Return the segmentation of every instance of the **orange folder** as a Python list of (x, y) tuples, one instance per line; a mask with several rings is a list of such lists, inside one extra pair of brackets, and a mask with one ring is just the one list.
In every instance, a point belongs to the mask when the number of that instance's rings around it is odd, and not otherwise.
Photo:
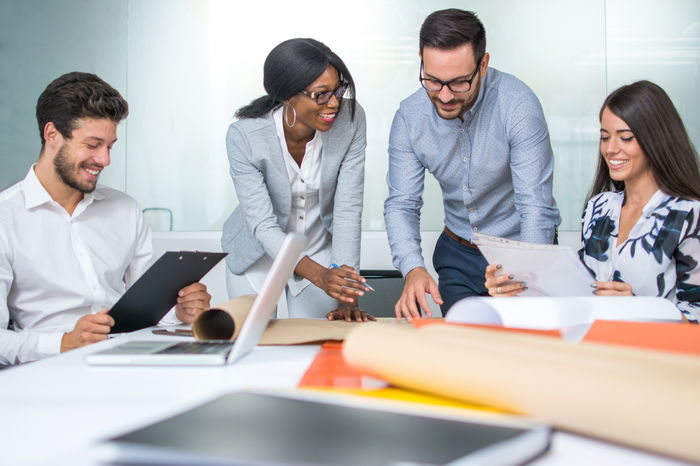
[(362, 388), (362, 374), (351, 369), (344, 361), (342, 355), (342, 342), (337, 342), (331, 341), (323, 344), (320, 351), (314, 359), (297, 386), (302, 387), (327, 387), (358, 388)]
[(687, 323), (615, 321), (598, 320), (594, 322), (583, 340), (585, 342), (591, 342), (612, 344), (694, 355), (700, 355), (700, 325)]

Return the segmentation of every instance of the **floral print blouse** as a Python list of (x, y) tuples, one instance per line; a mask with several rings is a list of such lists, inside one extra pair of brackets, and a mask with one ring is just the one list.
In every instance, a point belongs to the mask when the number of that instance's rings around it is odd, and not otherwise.
[(700, 320), (700, 208), (700, 202), (672, 197), (659, 189), (644, 207), (642, 215), (633, 227), (627, 239), (618, 246), (617, 242), (620, 214), (624, 198), (624, 191), (600, 193), (589, 201), (584, 212), (582, 222), (582, 248), (579, 252), (580, 259), (598, 281), (621, 281), (630, 284), (635, 295), (664, 297), (674, 303), (690, 322)]

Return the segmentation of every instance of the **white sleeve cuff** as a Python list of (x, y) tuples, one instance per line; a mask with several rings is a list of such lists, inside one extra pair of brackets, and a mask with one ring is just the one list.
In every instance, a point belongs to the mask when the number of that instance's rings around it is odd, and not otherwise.
[(48, 356), (59, 354), (60, 352), (61, 343), (64, 333), (61, 332), (57, 333), (37, 333), (36, 354), (36, 359), (39, 359)]

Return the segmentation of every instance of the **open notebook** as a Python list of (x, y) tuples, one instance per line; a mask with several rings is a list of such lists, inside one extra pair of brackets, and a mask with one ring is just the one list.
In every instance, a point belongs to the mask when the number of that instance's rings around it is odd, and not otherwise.
[(225, 341), (198, 342), (146, 341), (130, 341), (110, 349), (87, 355), (86, 360), (89, 364), (100, 365), (215, 365), (232, 364), (256, 346), (275, 310), (276, 304), (303, 251), (306, 241), (303, 236), (294, 233), (287, 235), (264, 283), (261, 292), (256, 298), (235, 342)]

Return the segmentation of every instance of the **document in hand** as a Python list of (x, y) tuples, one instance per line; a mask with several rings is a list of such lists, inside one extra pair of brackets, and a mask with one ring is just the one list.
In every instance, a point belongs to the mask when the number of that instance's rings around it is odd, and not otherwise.
[(592, 292), (591, 284), (595, 281), (571, 248), (559, 245), (548, 245), (529, 243), (474, 233), (473, 240), (489, 264), (503, 264), (503, 272), (515, 275), (515, 280), (525, 282), (528, 289), (520, 296), (590, 296)]

